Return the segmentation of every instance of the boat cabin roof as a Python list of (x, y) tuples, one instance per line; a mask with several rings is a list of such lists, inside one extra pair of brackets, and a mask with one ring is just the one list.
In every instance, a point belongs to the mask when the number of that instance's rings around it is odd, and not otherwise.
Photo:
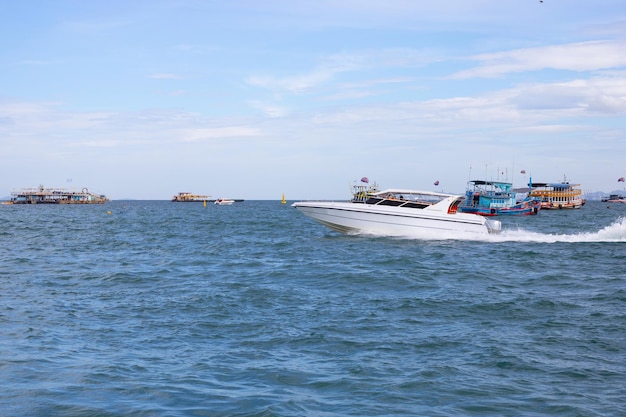
[(533, 183), (528, 185), (534, 189), (535, 188), (544, 188), (548, 187), (556, 189), (567, 189), (580, 186), (580, 184), (570, 184), (569, 182), (553, 183), (544, 183), (533, 182)]
[(396, 195), (415, 196), (425, 196), (443, 198), (451, 197), (456, 195), (451, 194), (434, 192), (430, 191), (413, 190), (407, 189), (384, 189), (386, 190), (379, 191), (372, 194), (373, 195), (381, 197), (392, 194)]
[(470, 181), (470, 183), (477, 185), (492, 185), (497, 186), (503, 188), (512, 186), (512, 183), (508, 182), (500, 181), (493, 181), (477, 180)]

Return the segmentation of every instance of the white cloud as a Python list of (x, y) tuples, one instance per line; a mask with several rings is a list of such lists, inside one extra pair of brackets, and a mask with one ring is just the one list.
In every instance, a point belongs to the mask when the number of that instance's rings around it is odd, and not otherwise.
[(119, 140), (111, 139), (103, 139), (99, 140), (93, 140), (80, 142), (75, 145), (97, 148), (111, 148), (120, 145), (120, 141)]
[(196, 142), (215, 139), (226, 138), (236, 138), (256, 136), (260, 135), (260, 131), (257, 129), (245, 126), (233, 126), (229, 127), (204, 128), (186, 129), (181, 131), (180, 141), (187, 142)]
[(174, 79), (179, 80), (184, 79), (184, 77), (178, 74), (170, 73), (158, 73), (150, 75), (150, 78), (155, 79)]
[(337, 74), (353, 71), (363, 66), (363, 59), (361, 55), (339, 54), (335, 54), (327, 57), (319, 64), (311, 70), (294, 76), (279, 77), (254, 75), (247, 78), (246, 82), (251, 85), (271, 90), (278, 90), (287, 91), (293, 93), (302, 93), (329, 82), (334, 79)]
[(509, 73), (547, 69), (575, 71), (589, 71), (624, 67), (626, 63), (626, 42), (608, 41), (593, 41), (560, 45), (552, 45), (533, 48), (526, 48), (503, 52), (476, 55), (468, 58), (471, 60), (480, 62), (479, 67), (457, 72), (450, 77), (454, 79), (463, 79), (481, 77), (498, 77)]
[(258, 100), (252, 100), (248, 102), (250, 106), (263, 112), (267, 116), (271, 118), (280, 118), (285, 117), (289, 115), (289, 110), (287, 107), (265, 102)]

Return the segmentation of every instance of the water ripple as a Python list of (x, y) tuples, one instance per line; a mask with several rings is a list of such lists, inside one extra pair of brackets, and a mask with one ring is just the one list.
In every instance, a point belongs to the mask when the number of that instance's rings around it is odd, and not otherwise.
[[(393, 415), (404, 416), (510, 415), (599, 416), (625, 414), (626, 281), (623, 273), (622, 225), (613, 212), (588, 204), (580, 211), (509, 220), (503, 225), (513, 231), (498, 241), (423, 241), (340, 235), (327, 230), (277, 202), (247, 202), (219, 208), (156, 202), (113, 202), (106, 206), (62, 207), (3, 207), (0, 211), (0, 263), (2, 381), (2, 414), (13, 416), (271, 416), (300, 415), (331, 416)], [(566, 238), (573, 223), (585, 228)]]

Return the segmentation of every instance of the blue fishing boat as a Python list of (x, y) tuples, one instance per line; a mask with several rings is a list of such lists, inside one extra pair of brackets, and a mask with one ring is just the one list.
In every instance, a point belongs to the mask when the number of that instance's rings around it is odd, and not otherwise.
[(517, 194), (512, 187), (512, 183), (500, 181), (492, 181), (474, 180), (468, 182), (467, 188), (464, 201), (458, 206), (458, 211), (466, 213), (471, 213), (486, 216), (513, 215), (533, 215), (538, 213), (541, 208), (541, 201), (528, 195), (518, 202), (517, 198)]

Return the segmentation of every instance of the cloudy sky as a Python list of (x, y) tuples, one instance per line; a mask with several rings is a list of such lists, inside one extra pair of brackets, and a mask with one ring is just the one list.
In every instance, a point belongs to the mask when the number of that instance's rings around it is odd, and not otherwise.
[(87, 188), (115, 199), (167, 199), (180, 191), (249, 199), (314, 199), (349, 198), (349, 184), (365, 175), (382, 186), (463, 192), (468, 179), (508, 179), (520, 187), (531, 177), (538, 182), (569, 180), (589, 192), (624, 188), (616, 179), (626, 175), (626, 8), (623, 0), (447, 0), (441, 1), (373, 0), (214, 0), (27, 0), (2, 2), (0, 17), (0, 197), (25, 186)]

